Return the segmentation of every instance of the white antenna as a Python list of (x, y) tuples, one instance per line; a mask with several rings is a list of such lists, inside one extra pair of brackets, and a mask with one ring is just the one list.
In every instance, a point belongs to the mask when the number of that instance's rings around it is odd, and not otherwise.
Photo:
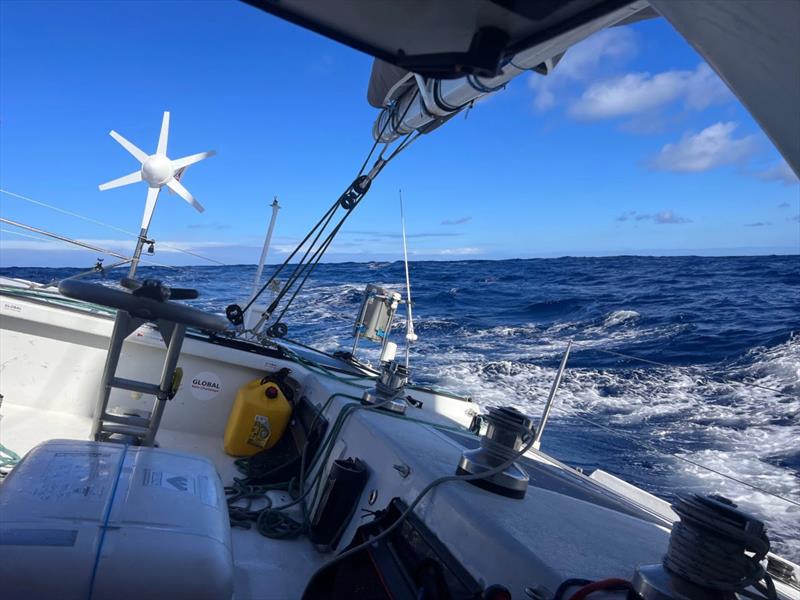
[(214, 151), (202, 152), (174, 160), (169, 159), (166, 153), (169, 131), (170, 112), (164, 111), (156, 152), (150, 156), (114, 130), (108, 134), (142, 164), (140, 170), (100, 185), (101, 191), (144, 181), (149, 184), (139, 238), (128, 277), (133, 277), (143, 245), (148, 242), (147, 233), (154, 211), (160, 190), (164, 186), (179, 195), (199, 212), (203, 212), (204, 208), (179, 181), (187, 167), (215, 154)]
[(403, 244), (406, 285), (407, 294), (406, 298), (407, 318), (406, 347), (406, 358), (405, 365), (408, 369), (409, 363), (410, 345), (419, 338), (414, 331), (412, 312), (411, 290), (410, 281), (407, 245), (402, 194), (402, 190), (399, 190), (401, 220)]

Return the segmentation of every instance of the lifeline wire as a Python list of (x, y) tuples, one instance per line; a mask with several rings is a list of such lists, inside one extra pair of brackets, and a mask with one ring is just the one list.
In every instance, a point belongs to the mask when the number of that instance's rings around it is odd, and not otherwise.
[[(65, 209), (19, 194), (0, 188), (0, 193), (8, 195), (39, 206), (70, 216), (122, 233), (135, 238), (139, 238), (139, 234), (134, 233), (110, 224)], [(227, 264), (217, 260), (194, 252), (176, 247), (163, 242), (157, 242), (160, 246), (198, 258), (221, 265)]]
[[(130, 258), (116, 252), (99, 247), (94, 246), (27, 225), (13, 221), (0, 217), (0, 222), (6, 223), (41, 235), (35, 236), (11, 230), (4, 229), (0, 229), (0, 232), (37, 240), (41, 240), (48, 237), (73, 245), (92, 250), (98, 253), (113, 256), (117, 258), (123, 259), (127, 262), (130, 262)], [(170, 269), (175, 269), (175, 267), (168, 265), (159, 263), (146, 258), (152, 265)]]
[(615, 435), (625, 438), (644, 448), (648, 449), (660, 455), (677, 459), (735, 482), (752, 489), (779, 499), (796, 506), (800, 506), (800, 502), (794, 500), (719, 471), (702, 463), (693, 460), (676, 454), (671, 454), (641, 440), (637, 437), (624, 433), (580, 415), (566, 412), (566, 409), (561, 406), (555, 407), (569, 416), (576, 418), (593, 426), (604, 430)]
[[(627, 354), (595, 347), (578, 342), (571, 341), (572, 344), (583, 348), (592, 352), (592, 350), (614, 356), (670, 369), (675, 368), (675, 366), (664, 363)], [(787, 393), (781, 390), (753, 382), (741, 381), (730, 379), (726, 379), (721, 382), (762, 389), (780, 395), (795, 398), (796, 394)]]

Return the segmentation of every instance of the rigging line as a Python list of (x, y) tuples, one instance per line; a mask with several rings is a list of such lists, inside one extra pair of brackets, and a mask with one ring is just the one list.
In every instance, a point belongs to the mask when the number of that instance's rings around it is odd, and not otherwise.
[[(327, 218), (312, 242), (308, 247), (287, 281), (270, 305), (267, 312), (272, 313), (277, 307), (280, 302), (295, 282), (306, 269), (308, 265), (305, 261), (311, 251), (317, 243), (320, 237), (330, 223), (336, 211), (329, 211)], [(319, 250), (318, 247), (311, 259), (311, 261)]]
[[(337, 207), (341, 202), (341, 198), (353, 188), (353, 183), (341, 197), (330, 207), (328, 211), (317, 223), (261, 288), (248, 302), (242, 310), (244, 312), (249, 308), (306, 242), (323, 221), (325, 222), (313, 241), (306, 250), (298, 265), (271, 305), (267, 312), (273, 312), (278, 303), (298, 279), (322, 248), (322, 252), (317, 259), (317, 264), (332, 241), (332, 237), (315, 251), (308, 263), (304, 261), (332, 219)], [(408, 134), (385, 161), (382, 157), (389, 144), (384, 145), (368, 178), (370, 182), (376, 177), (389, 161), (416, 139), (420, 134), (417, 130)], [(336, 234), (350, 213), (361, 200), (366, 193), (364, 190), (353, 206), (347, 209), (348, 211), (331, 234)], [(373, 144), (362, 167), (354, 181), (360, 178), (380, 139), (380, 134), (378, 138)], [(277, 321), (285, 314), (286, 308), (297, 295), (298, 289), (287, 304)], [(410, 102), (400, 119), (404, 118), (410, 108)], [(310, 271), (304, 278), (300, 286), (304, 284), (310, 274)], [(381, 131), (381, 136), (387, 125), (386, 122)], [(311, 271), (316, 267), (315, 263)]]
[[(28, 282), (28, 288), (34, 290), (41, 289), (45, 289), (49, 287), (53, 287), (60, 281), (57, 279), (51, 279), (48, 283), (42, 284), (34, 282)], [(36, 240), (42, 240), (42, 237), (5, 229), (0, 229), (0, 233), (5, 233)], [(103, 267), (104, 270), (110, 270), (131, 262), (131, 259), (125, 259), (111, 265)], [(96, 268), (85, 271), (69, 277), (70, 278), (76, 278), (98, 272)]]
[[(70, 244), (79, 246), (102, 254), (106, 254), (118, 258), (129, 261), (130, 257), (99, 247), (97, 247), (43, 230), (7, 219), (0, 216), (0, 222), (12, 225), (41, 235), (39, 237), (25, 234), (9, 230), (2, 231), (23, 237), (28, 237), (33, 239), (42, 240), (41, 236), (48, 237)], [(150, 261), (153, 265), (171, 269), (175, 269), (175, 267), (153, 261)]]
[[(124, 229), (62, 208), (19, 194), (0, 188), (0, 192), (33, 204), (101, 226), (127, 235), (136, 238), (140, 235)], [(227, 264), (212, 258), (162, 242), (157, 242), (163, 247), (221, 265)]]
[[(345, 214), (336, 226), (314, 253), (307, 264), (303, 268), (300, 272), (300, 275), (312, 261), (315, 261), (273, 324), (280, 322), (289, 307), (297, 296), (308, 278), (320, 261), (322, 257), (338, 232), (346, 220), (356, 207), (363, 199), (363, 195)], [(386, 160), (381, 168), (378, 172), (393, 158), (402, 150), (406, 148), (420, 135), (419, 132), (412, 132), (406, 136), (404, 140)], [(299, 273), (295, 278), (287, 283), (279, 297), (271, 304), (277, 308), (277, 303), (299, 277)], [(321, 230), (314, 242), (315, 243), (322, 232)], [(303, 261), (308, 254), (309, 248), (303, 258)], [(383, 154), (383, 150), (378, 159), (380, 161)]]
[(126, 230), (118, 227), (65, 209), (19, 194), (0, 188), (0, 192), (33, 204), (44, 207), (57, 212), (67, 215), (117, 231), (133, 237), (138, 237), (138, 234)]
[[(337, 201), (317, 223), (290, 255), (258, 292), (246, 305), (242, 310), (246, 311), (287, 264), (291, 258), (295, 255), (324, 220), (324, 224), (312, 242), (306, 250), (292, 274), (270, 306), (267, 312), (270, 313), (274, 311), (280, 301), (300, 277), (321, 249), (317, 263), (333, 239), (326, 239), (327, 243), (323, 241), (324, 249), (322, 245), (316, 249), (307, 264), (306, 259), (331, 221), (336, 208), (340, 204), (340, 200)], [(382, 158), (388, 144), (382, 149), (375, 164), (382, 163), (372, 178), (376, 177), (387, 163), (419, 136), (419, 132), (411, 132), (398, 146), (384, 162)], [(333, 231), (333, 236), (337, 233), (346, 218), (363, 198), (364, 192), (355, 205), (349, 208), (345, 216)], [(276, 322), (286, 313), (284, 308)], [(307, 279), (310, 272), (304, 278), (300, 286), (302, 286)], [(297, 296), (296, 291), (287, 305)], [(375, 148), (374, 144), (370, 156)], [(316, 263), (311, 270), (315, 269)]]
[[(368, 163), (380, 141), (390, 121), (387, 119), (382, 128), (379, 134), (375, 140), (356, 177), (356, 179), (362, 175)], [(382, 156), (383, 153), (383, 149), (379, 155)]]
[[(681, 367), (635, 356), (615, 351), (608, 350), (573, 341), (572, 344), (578, 346), (590, 351), (595, 351), (652, 365), (670, 369), (681, 368)], [(757, 388), (772, 392), (778, 395), (794, 398), (796, 394), (789, 393), (776, 388), (752, 382), (743, 381), (739, 381), (731, 379), (723, 379), (715, 383), (735, 384), (744, 386)], [(689, 365), (682, 368), (693, 369), (698, 368)]]
[(178, 252), (208, 261), (216, 264), (222, 266), (229, 266), (228, 263), (188, 250), (184, 249), (162, 242), (155, 240), (155, 243), (162, 247)]
[(110, 255), (122, 259), (126, 259), (130, 257), (112, 251), (74, 240), (53, 233), (20, 223), (1, 217), (0, 218), (0, 222), (1, 222), (27, 230), (42, 236), (49, 237), (64, 242), (72, 244), (97, 252)]
[(402, 151), (408, 147), (422, 135), (417, 129), (413, 132), (409, 133), (406, 137), (390, 155), (386, 160), (387, 163)]
[(280, 322), (287, 310), (299, 293), (329, 247), (341, 227), (357, 205), (357, 204), (345, 214), (323, 242), (311, 258), (309, 264), (314, 261), (310, 268), (306, 273), (303, 279), (297, 287), (291, 297), (287, 302), (275, 322), (276, 323)]
[(339, 204), (339, 199), (337, 199), (295, 248), (284, 261), (272, 274), (262, 286), (259, 290), (247, 303), (242, 309), (243, 312), (246, 312), (288, 264), (291, 260), (305, 244), (324, 220), (335, 211)]
[(800, 502), (761, 487), (715, 469), (704, 464), (676, 454), (671, 454), (643, 441), (635, 436), (624, 433), (575, 413), (570, 413), (562, 406), (557, 406), (556, 408), (571, 417), (576, 418), (589, 424), (613, 434), (627, 439), (642, 447), (646, 448), (660, 455), (677, 459), (735, 482), (752, 489), (774, 497), (796, 506), (800, 506)]

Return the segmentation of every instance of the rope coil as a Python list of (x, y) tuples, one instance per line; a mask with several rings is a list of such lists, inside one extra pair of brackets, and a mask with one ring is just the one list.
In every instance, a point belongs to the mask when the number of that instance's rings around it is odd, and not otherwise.
[[(663, 561), (664, 567), (672, 573), (701, 587), (728, 592), (740, 592), (751, 586), (761, 591), (764, 598), (774, 598), (775, 591), (770, 578), (761, 564), (769, 551), (770, 545), (763, 523), (756, 519), (739, 511), (731, 501), (719, 495), (705, 497), (696, 494), (682, 497), (671, 505), (681, 520), (673, 525), (667, 553)], [(763, 580), (766, 585), (759, 584)]]

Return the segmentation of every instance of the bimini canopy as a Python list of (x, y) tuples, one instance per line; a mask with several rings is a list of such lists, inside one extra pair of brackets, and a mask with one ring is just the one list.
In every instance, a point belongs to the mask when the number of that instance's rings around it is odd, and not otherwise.
[(412, 0), (244, 0), (250, 4), (376, 57), (367, 97), (372, 105), (383, 109), (372, 130), (376, 140), (388, 141), (415, 130), (428, 131), (483, 95), (495, 92), (523, 71), (532, 70), (546, 76), (569, 48), (597, 31), (660, 15), (667, 19), (722, 78), (762, 127), (795, 172), (800, 175), (800, 0), (695, 0), (691, 1), (649, 0)]

